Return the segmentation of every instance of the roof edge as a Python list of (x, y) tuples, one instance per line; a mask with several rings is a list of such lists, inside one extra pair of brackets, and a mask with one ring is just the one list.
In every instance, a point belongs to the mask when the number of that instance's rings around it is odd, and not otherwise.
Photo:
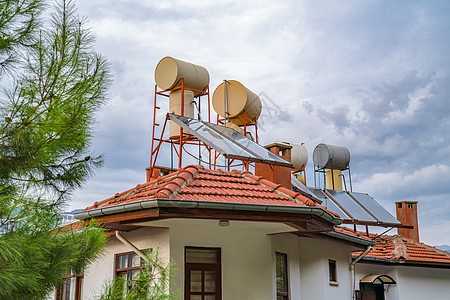
[[(450, 269), (450, 263), (436, 262), (415, 261), (411, 260), (395, 260), (386, 258), (374, 257), (364, 256), (366, 257), (362, 258), (360, 262), (365, 263), (363, 262), (370, 263), (375, 263), (388, 264), (399, 265), (414, 266), (418, 267), (422, 266), (427, 267), (432, 267), (445, 268)], [(352, 255), (352, 257), (357, 257), (354, 255)]]
[(89, 210), (85, 210), (74, 214), (74, 217), (79, 220), (83, 220), (91, 218), (125, 212), (151, 208), (164, 207), (195, 208), (206, 208), (231, 210), (254, 211), (279, 212), (289, 213), (310, 214), (314, 215), (322, 219), (335, 225), (340, 225), (343, 221), (321, 207), (297, 206), (266, 205), (264, 204), (251, 204), (227, 202), (200, 201), (196, 200), (176, 200), (170, 199), (158, 198), (156, 199), (152, 199), (142, 200), (135, 202), (115, 205), (103, 208), (94, 208)]
[(372, 240), (368, 240), (360, 237), (350, 235), (342, 232), (334, 231), (327, 231), (329, 232), (322, 233), (322, 234), (335, 238), (359, 244), (366, 246), (373, 246), (377, 243), (376, 242)]

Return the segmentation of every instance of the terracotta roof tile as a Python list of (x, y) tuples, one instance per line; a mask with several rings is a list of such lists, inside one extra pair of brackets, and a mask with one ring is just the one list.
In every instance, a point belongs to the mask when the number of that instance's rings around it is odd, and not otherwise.
[[(255, 204), (292, 206), (309, 206), (318, 207), (327, 210), (310, 199), (297, 192), (292, 191), (258, 176), (253, 175), (249, 172), (233, 170), (234, 171), (212, 170), (206, 169), (202, 166), (188, 166), (175, 172), (151, 181), (147, 183), (138, 185), (133, 188), (113, 196), (100, 202), (95, 202), (93, 206), (87, 207), (85, 210), (102, 207), (106, 207), (126, 203), (157, 198), (221, 202)], [(336, 213), (327, 211), (338, 217)]]
[[(435, 248), (426, 244), (417, 242), (399, 235), (383, 235), (379, 236), (373, 235), (369, 235), (377, 243), (366, 256), (368, 258), (380, 258), (390, 260), (393, 262), (397, 262), (404, 261), (413, 263), (414, 262), (445, 263), (450, 264), (450, 253)], [(362, 251), (353, 252), (353, 255), (359, 255)], [(354, 233), (352, 234), (364, 235), (360, 233)], [(347, 229), (346, 231), (353, 232)]]

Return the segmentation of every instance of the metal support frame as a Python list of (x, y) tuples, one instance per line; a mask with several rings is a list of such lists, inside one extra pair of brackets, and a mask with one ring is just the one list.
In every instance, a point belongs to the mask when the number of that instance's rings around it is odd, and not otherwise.
[[(147, 181), (150, 181), (154, 169), (156, 165), (156, 161), (158, 157), (160, 149), (163, 143), (170, 143), (171, 147), (171, 151), (175, 150), (176, 155), (178, 156), (178, 168), (182, 168), (183, 154), (183, 148), (185, 144), (195, 144), (201, 146), (206, 146), (209, 152), (209, 164), (211, 167), (211, 149), (202, 142), (191, 135), (183, 132), (183, 128), (180, 125), (180, 133), (177, 137), (165, 139), (163, 138), (167, 125), (168, 117), (166, 116), (159, 138), (157, 138), (156, 127), (160, 126), (160, 124), (156, 122), (157, 114), (157, 110), (162, 109), (157, 103), (159, 97), (169, 97), (170, 92), (177, 90), (181, 90), (181, 116), (184, 116), (184, 91), (187, 89), (198, 93), (198, 95), (193, 98), (197, 98), (200, 104), (201, 97), (207, 96), (208, 108), (208, 122), (210, 122), (211, 107), (210, 102), (209, 86), (207, 86), (205, 91), (192, 88), (185, 86), (184, 81), (184, 77), (181, 80), (181, 85), (172, 89), (163, 90), (159, 90), (155, 84), (154, 99), (153, 122), (152, 127), (152, 135), (150, 159), (150, 163)], [(198, 116), (200, 119), (200, 110)]]
[[(157, 123), (157, 111), (162, 108), (158, 104), (159, 97), (169, 97), (170, 92), (177, 90), (181, 90), (181, 116), (184, 116), (184, 91), (187, 89), (199, 93), (194, 98), (198, 99), (199, 107), (203, 96), (207, 96), (207, 106), (208, 122), (211, 122), (211, 101), (210, 97), (209, 86), (203, 91), (195, 89), (185, 86), (184, 82), (184, 78), (181, 78), (181, 85), (172, 89), (160, 90), (155, 84), (154, 97), (154, 101), (151, 148), (149, 171), (147, 175), (147, 182), (151, 179), (161, 147), (165, 143), (169, 143), (171, 148), (171, 166), (174, 158), (173, 151), (178, 158), (178, 168), (181, 168), (183, 163), (183, 149), (185, 145), (197, 145), (199, 148), (204, 147), (208, 150), (208, 164), (210, 169), (212, 168), (216, 169), (217, 165), (217, 159), (222, 155), (192, 135), (184, 132), (180, 125), (180, 131), (178, 137), (164, 138), (164, 134), (168, 125), (168, 115), (167, 113), (160, 134), (156, 133), (156, 127), (160, 127), (163, 122)], [(255, 130), (256, 142), (258, 142), (258, 136), (257, 123), (247, 118), (245, 111), (243, 116), (238, 118), (228, 118), (222, 119), (217, 116), (217, 125), (223, 125), (228, 121), (235, 119), (242, 119), (244, 123), (243, 127), (245, 136), (247, 133), (247, 126), (254, 126)], [(242, 159), (243, 166), (247, 172), (249, 170), (250, 162)], [(226, 167), (229, 171), (231, 165), (235, 159), (230, 159), (226, 158)], [(198, 109), (198, 119), (202, 120), (200, 108)], [(198, 157), (199, 161), (205, 162)]]

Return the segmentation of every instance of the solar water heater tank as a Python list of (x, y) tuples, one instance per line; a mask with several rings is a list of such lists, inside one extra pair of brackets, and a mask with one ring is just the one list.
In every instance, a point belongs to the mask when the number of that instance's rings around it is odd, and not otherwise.
[[(235, 80), (227, 80), (222, 83), (215, 89), (212, 100), (213, 108), (218, 114), (224, 118), (229, 118), (234, 123), (241, 126), (245, 123), (243, 119), (241, 119), (246, 113), (246, 118), (252, 121), (256, 121), (259, 117), (261, 113), (262, 107), (261, 101), (259, 97), (239, 82)], [(247, 124), (251, 123), (247, 120)]]
[[(182, 100), (181, 96), (183, 92), (180, 90), (170, 91), (169, 98), (169, 112), (177, 115), (181, 115)], [(187, 117), (194, 118), (194, 106), (193, 102), (194, 98), (194, 92), (185, 89), (184, 94), (184, 108), (183, 115)], [(180, 133), (180, 127), (173, 122), (174, 121), (169, 121), (169, 138), (179, 137)]]
[[(243, 135), (244, 135), (244, 129), (238, 126), (234, 123), (230, 122), (227, 122), (225, 125), (226, 127), (231, 128)], [(250, 140), (255, 141), (255, 140), (251, 133), (249, 132), (247, 132), (245, 136), (249, 138)]]
[(209, 84), (210, 78), (207, 69), (201, 66), (170, 57), (164, 57), (158, 64), (155, 70), (155, 80), (158, 87), (164, 90), (171, 89), (181, 86), (181, 79), (184, 78), (184, 85), (187, 89), (192, 88), (200, 91), (194, 91), (195, 96), (199, 95), (201, 92), (206, 90)]
[(319, 169), (326, 169), (343, 170), (348, 169), (350, 161), (350, 153), (348, 149), (344, 147), (332, 145), (325, 144), (321, 143), (321, 144), (317, 145), (313, 153), (313, 157), (314, 165)]
[(307, 149), (303, 145), (293, 144), (292, 143), (291, 156), (291, 161), (293, 165), (294, 168), (303, 169), (304, 169), (308, 161), (308, 154)]

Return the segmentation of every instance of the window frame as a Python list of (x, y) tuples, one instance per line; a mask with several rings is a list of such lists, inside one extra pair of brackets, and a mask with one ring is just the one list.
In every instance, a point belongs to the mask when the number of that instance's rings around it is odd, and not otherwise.
[[(141, 257), (134, 251), (127, 251), (129, 252), (116, 253), (114, 259), (115, 262), (114, 267), (114, 278), (117, 278), (118, 276), (126, 273), (127, 275), (127, 280), (130, 280), (130, 273), (133, 271), (137, 270), (141, 270), (142, 268), (145, 264), (145, 260)], [(119, 264), (119, 257), (121, 257), (122, 256), (128, 256), (127, 260), (127, 264), (128, 264), (127, 268), (118, 268)], [(130, 267), (132, 261), (130, 258), (131, 255), (137, 255), (140, 259), (140, 266)], [(148, 251), (151, 251), (151, 249), (147, 249), (145, 250), (140, 250), (145, 253)]]
[(328, 259), (328, 263), (329, 279), (329, 284), (334, 286), (338, 286), (339, 284), (337, 270), (337, 261), (333, 259)]
[[(190, 300), (191, 295), (197, 295), (195, 294), (191, 294), (190, 289), (190, 273), (192, 270), (197, 271), (214, 271), (217, 276), (215, 278), (215, 292), (216, 300), (222, 300), (222, 273), (221, 275), (222, 268), (221, 247), (203, 247), (189, 246), (185, 246), (184, 253), (185, 280), (184, 287), (184, 300)], [(187, 249), (211, 250), (215, 250), (217, 253), (217, 263), (187, 263)], [(202, 275), (202, 289), (201, 296), (206, 296), (203, 291), (204, 281), (203, 272)]]
[[(288, 269), (289, 271), (288, 264), (288, 255), (285, 253), (280, 252), (276, 251), (275, 254), (275, 273), (276, 297), (282, 297), (283, 300), (289, 300), (289, 274)], [(278, 276), (277, 272), (278, 272), (277, 262), (278, 256), (282, 256), (283, 257), (285, 262), (284, 269), (284, 274), (286, 275), (284, 279), (285, 284), (284, 286), (284, 290), (285, 288), (286, 292), (278, 290), (278, 286), (277, 281)]]
[(82, 292), (82, 287), (84, 276), (84, 274), (71, 274), (70, 275), (71, 271), (68, 272), (70, 273), (62, 277), (62, 278), (65, 282), (59, 286), (55, 293), (55, 300), (59, 300), (63, 299), (63, 294), (65, 295), (64, 299), (69, 299), (67, 294), (71, 291), (68, 288), (70, 285), (67, 284), (70, 279), (72, 278), (76, 278), (75, 281), (75, 294), (74, 296), (75, 300), (81, 300)]

